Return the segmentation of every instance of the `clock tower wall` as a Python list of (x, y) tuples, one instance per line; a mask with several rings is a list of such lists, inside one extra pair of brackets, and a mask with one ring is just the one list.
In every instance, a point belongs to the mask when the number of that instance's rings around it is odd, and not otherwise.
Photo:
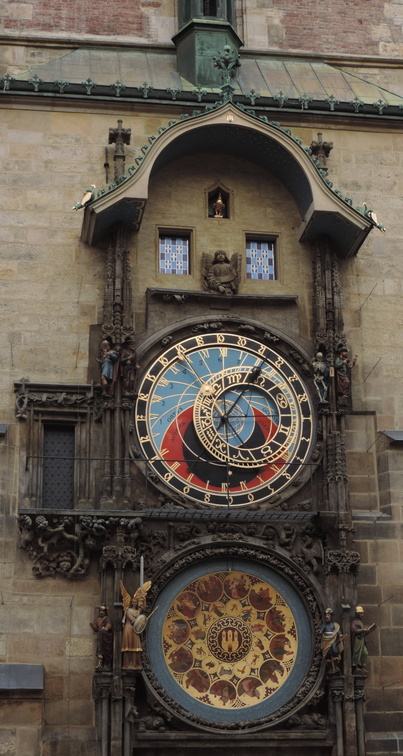
[[(176, 750), (199, 756), (199, 732), (211, 753), (217, 752), (224, 737), (234, 736), (237, 756), (244, 756), (248, 736), (261, 746), (262, 755), (280, 752), (286, 740), (298, 756), (329, 755), (344, 729), (362, 725), (359, 706), (352, 703), (343, 721), (339, 695), (358, 696), (347, 649), (344, 658), (345, 681), (321, 660), (321, 625), (325, 606), (335, 606), (344, 634), (348, 633), (349, 607), (355, 599), (355, 574), (359, 557), (353, 546), (344, 443), (349, 392), (340, 397), (333, 369), (339, 339), (344, 340), (337, 252), (330, 238), (301, 236), (301, 213), (286, 174), (260, 164), (260, 150), (202, 150), (202, 143), (189, 154), (176, 149), (151, 172), (143, 216), (135, 232), (118, 219), (98, 238), (96, 250), (82, 246), (104, 272), (103, 312), (95, 329), (99, 338), (88, 361), (94, 369), (110, 360), (117, 368), (106, 371), (102, 386), (82, 385), (50, 389), (17, 383), (19, 417), (35, 452), (40, 451), (41, 433), (51, 437), (54, 420), (69, 418), (62, 442), (76, 442), (75, 455), (92, 463), (72, 471), (79, 512), (57, 513), (50, 523), (29, 510), (20, 521), (24, 541), (34, 558), (39, 577), (86, 575), (94, 551), (98, 559), (100, 596), (114, 614), (115, 634), (113, 661), (93, 676), (99, 738), (107, 753), (109, 741), (117, 744), (113, 756), (119, 752), (123, 734), (125, 753), (133, 747), (145, 756)], [(153, 611), (142, 658), (144, 673), (122, 667), (120, 578), (132, 593), (145, 577), (153, 583), (147, 611)], [(312, 364), (316, 350), (324, 350), (328, 369), (323, 383), (316, 384)], [(32, 453), (31, 468), (20, 477), (34, 484), (41, 474), (40, 454)], [(124, 189), (124, 181), (85, 209), (84, 230), (93, 208)], [(60, 531), (63, 538), (49, 557), (43, 528), (49, 541)], [(104, 212), (119, 218), (119, 195)], [(75, 558), (67, 547), (73, 539), (78, 546)], [(256, 632), (256, 645), (256, 650), (247, 644)], [(32, 544), (42, 548), (39, 562)], [(163, 678), (156, 682), (154, 675), (162, 669)]]

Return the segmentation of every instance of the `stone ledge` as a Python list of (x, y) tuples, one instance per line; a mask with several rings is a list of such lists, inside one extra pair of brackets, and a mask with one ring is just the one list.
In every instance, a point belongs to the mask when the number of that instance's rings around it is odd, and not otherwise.
[(390, 754), (394, 753), (398, 754), (403, 752), (403, 733), (367, 733), (367, 752), (368, 756), (375, 756), (375, 754)]
[(44, 687), (44, 666), (40, 664), (8, 663), (4, 663), (0, 665), (0, 691), (42, 691)]

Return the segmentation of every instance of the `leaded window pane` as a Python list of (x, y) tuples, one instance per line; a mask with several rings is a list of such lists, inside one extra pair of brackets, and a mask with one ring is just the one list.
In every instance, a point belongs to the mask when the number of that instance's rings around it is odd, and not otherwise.
[(181, 275), (185, 275), (189, 274), (189, 237), (176, 237), (160, 236), (159, 243), (159, 272), (163, 273)]
[(275, 280), (275, 245), (273, 241), (257, 240), (246, 240), (246, 274), (247, 278), (259, 280)]

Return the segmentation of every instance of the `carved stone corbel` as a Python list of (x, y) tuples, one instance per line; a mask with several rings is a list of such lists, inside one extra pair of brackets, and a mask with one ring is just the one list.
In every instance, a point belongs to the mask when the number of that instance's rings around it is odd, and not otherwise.
[(324, 569), (326, 574), (333, 572), (342, 573), (357, 572), (360, 564), (360, 556), (359, 552), (348, 550), (344, 551), (338, 550), (327, 550), (325, 553), (325, 560)]

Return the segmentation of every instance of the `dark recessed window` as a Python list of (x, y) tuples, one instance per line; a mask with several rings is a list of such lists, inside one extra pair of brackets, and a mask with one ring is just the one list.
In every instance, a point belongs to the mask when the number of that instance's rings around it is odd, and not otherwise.
[(42, 504), (43, 508), (60, 509), (69, 509), (74, 507), (74, 466), (75, 444), (75, 427), (71, 425), (57, 425), (50, 424), (44, 426), (43, 465), (43, 491)]
[(275, 263), (275, 241), (267, 239), (258, 239), (246, 238), (246, 277), (251, 279), (262, 280), (275, 280), (276, 276)]
[(205, 16), (209, 16), (216, 17), (217, 15), (217, 0), (203, 0), (203, 15)]

